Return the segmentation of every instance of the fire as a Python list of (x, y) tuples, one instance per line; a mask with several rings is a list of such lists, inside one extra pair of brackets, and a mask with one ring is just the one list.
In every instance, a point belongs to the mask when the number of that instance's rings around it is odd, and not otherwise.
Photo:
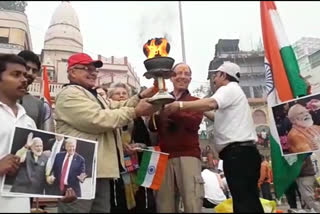
[(146, 55), (149, 60), (149, 58), (160, 57), (167, 57), (170, 50), (170, 45), (165, 38), (154, 38), (156, 39), (148, 40), (148, 41), (143, 47), (144, 54)]

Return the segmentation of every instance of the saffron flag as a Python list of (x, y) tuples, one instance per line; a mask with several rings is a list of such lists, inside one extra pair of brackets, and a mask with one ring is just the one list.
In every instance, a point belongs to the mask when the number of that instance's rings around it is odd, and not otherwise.
[(49, 87), (49, 83), (47, 71), (47, 67), (45, 66), (43, 66), (42, 81), (42, 89), (41, 98), (44, 104), (44, 109), (43, 126), (43, 130), (54, 132), (55, 131), (54, 126), (54, 122), (52, 114), (52, 106), (50, 92)]
[(138, 185), (150, 188), (154, 190), (158, 190), (159, 189), (163, 179), (166, 169), (169, 154), (161, 152), (159, 147), (157, 146), (155, 147), (149, 147), (148, 146), (149, 150), (144, 150), (141, 163), (138, 172), (136, 182)]
[(265, 52), (265, 66), (266, 76), (267, 98), (270, 121), (270, 130), (271, 134), (270, 138), (271, 156), (273, 175), (273, 179), (276, 197), (280, 198), (295, 180), (299, 174), (306, 154), (297, 155), (286, 157), (282, 156), (280, 140), (276, 128), (274, 117), (272, 113), (271, 107), (275, 105), (307, 94), (307, 86), (304, 81), (300, 76), (300, 70), (293, 50), (288, 40), (275, 4), (273, 1), (260, 1), (261, 19), (261, 23), (263, 36), (263, 40)]

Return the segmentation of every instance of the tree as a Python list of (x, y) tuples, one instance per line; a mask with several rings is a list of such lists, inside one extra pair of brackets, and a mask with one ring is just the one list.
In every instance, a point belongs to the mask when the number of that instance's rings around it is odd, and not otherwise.
[(10, 10), (22, 12), (25, 12), (25, 9), (27, 5), (27, 2), (25, 1), (0, 1), (0, 9)]

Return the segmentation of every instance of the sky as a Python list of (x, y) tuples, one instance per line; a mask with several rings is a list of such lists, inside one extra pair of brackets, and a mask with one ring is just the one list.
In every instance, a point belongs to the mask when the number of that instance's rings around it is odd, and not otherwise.
[[(143, 44), (153, 37), (166, 37), (170, 43), (171, 49), (168, 56), (174, 58), (176, 63), (182, 61), (181, 37), (178, 1), (75, 1), (71, 1), (71, 5), (77, 12), (83, 39), (84, 51), (94, 58), (99, 54), (105, 57), (113, 56), (118, 57), (127, 56), (129, 62), (134, 68), (140, 78), (141, 85), (150, 86), (154, 82), (143, 77), (146, 70), (143, 63), (146, 58), (142, 50)], [(260, 17), (260, 1), (254, 1), (222, 1), (182, 1), (182, 10), (186, 60), (192, 70), (192, 81), (189, 88), (192, 92), (202, 84), (208, 84), (207, 75), (209, 64), (214, 57), (215, 45), (219, 39), (240, 39), (239, 45), (241, 50), (249, 50), (256, 49), (262, 40)], [(276, 1), (276, 5), (289, 40), (292, 43), (303, 37), (315, 37), (320, 38), (319, 22), (320, 18), (320, 2), (304, 1)], [(26, 10), (30, 27), (33, 51), (40, 54), (44, 44), (44, 38), (53, 13), (62, 1), (34, 1), (28, 3)], [(172, 89), (171, 84), (167, 84), (169, 89)]]

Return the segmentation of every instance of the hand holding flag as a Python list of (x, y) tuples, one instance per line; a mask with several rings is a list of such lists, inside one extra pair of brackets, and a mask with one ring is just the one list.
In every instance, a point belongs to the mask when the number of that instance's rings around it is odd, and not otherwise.
[(150, 150), (144, 150), (142, 161), (139, 168), (136, 183), (141, 186), (147, 187), (152, 189), (157, 190), (160, 188), (166, 169), (169, 155), (170, 154), (161, 152), (159, 147), (150, 147), (149, 146)]

